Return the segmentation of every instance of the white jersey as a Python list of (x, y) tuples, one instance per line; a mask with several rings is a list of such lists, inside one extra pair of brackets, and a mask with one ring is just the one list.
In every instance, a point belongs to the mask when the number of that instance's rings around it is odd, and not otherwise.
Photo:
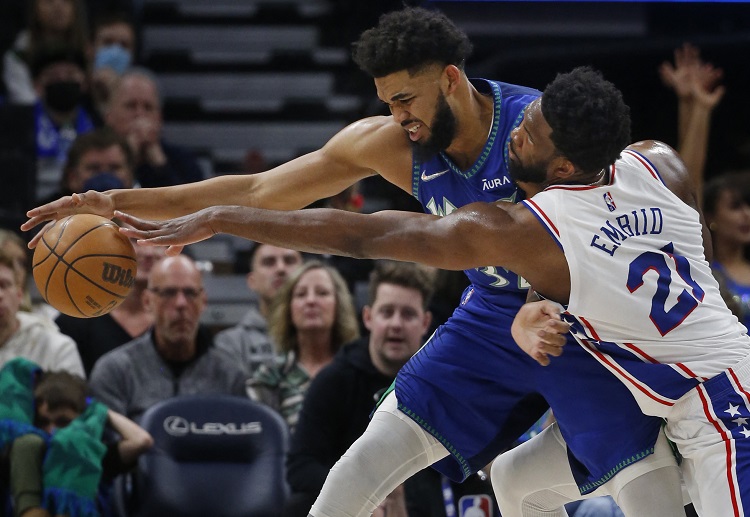
[(701, 224), (697, 212), (683, 202), (665, 186), (654, 166), (641, 154), (627, 149), (611, 168), (609, 184), (593, 186), (551, 186), (524, 203), (538, 218), (563, 250), (570, 268), (571, 291), (565, 319), (573, 324), (572, 332), (583, 346), (629, 387), (644, 413), (665, 417), (676, 401), (689, 390), (734, 365), (750, 354), (750, 339), (745, 328), (726, 307), (704, 255)]

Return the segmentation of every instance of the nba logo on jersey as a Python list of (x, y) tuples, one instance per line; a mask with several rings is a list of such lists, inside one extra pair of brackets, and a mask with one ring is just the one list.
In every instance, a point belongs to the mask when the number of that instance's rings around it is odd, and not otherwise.
[(459, 517), (492, 517), (493, 513), (493, 507), (489, 496), (485, 494), (479, 494), (475, 495), (467, 495), (460, 498), (459, 503)]
[(605, 202), (610, 212), (611, 212), (615, 211), (616, 207), (615, 203), (610, 193), (611, 192), (606, 192), (603, 196)]

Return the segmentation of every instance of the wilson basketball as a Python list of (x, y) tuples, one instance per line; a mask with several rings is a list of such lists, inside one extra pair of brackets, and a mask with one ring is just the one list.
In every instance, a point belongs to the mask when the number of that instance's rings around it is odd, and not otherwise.
[(38, 289), (45, 301), (62, 313), (79, 318), (86, 318), (100, 316), (109, 312), (119, 305), (127, 296), (134, 284), (136, 272), (136, 259), (134, 249), (128, 238), (120, 233), (116, 224), (108, 219), (93, 214), (79, 214), (59, 219), (42, 237), (35, 249), (32, 264), (33, 276)]

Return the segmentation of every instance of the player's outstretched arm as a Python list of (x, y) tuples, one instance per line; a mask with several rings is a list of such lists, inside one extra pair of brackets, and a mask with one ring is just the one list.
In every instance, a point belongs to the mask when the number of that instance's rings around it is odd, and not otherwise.
[(117, 216), (135, 229), (121, 228), (123, 233), (147, 245), (184, 245), (204, 240), (217, 233), (226, 233), (256, 241), (312, 253), (351, 256), (357, 258), (387, 258), (421, 263), (444, 269), (465, 269), (494, 264), (513, 266), (518, 262), (521, 246), (506, 246), (506, 242), (517, 242), (523, 239), (524, 230), (508, 212), (520, 209), (514, 205), (475, 203), (461, 208), (445, 217), (409, 212), (385, 211), (367, 215), (332, 209), (318, 209), (286, 212), (243, 207), (212, 207), (181, 218), (164, 221), (147, 221), (116, 211)]
[[(102, 193), (93, 191), (66, 197), (31, 210), (27, 213), (29, 220), (22, 225), (22, 230), (27, 231), (41, 224), (77, 213), (92, 213), (110, 218), (116, 209), (146, 219), (165, 219), (183, 216), (214, 205), (239, 205), (281, 210), (299, 209), (313, 202), (336, 194), (363, 178), (379, 173), (389, 181), (408, 191), (411, 187), (411, 150), (401, 128), (386, 117), (373, 117), (352, 123), (333, 137), (323, 148), (261, 173), (249, 175), (225, 175), (198, 182), (162, 188), (113, 190)], [(30, 242), (30, 247), (35, 247), (38, 237)]]
[(565, 334), (569, 331), (570, 325), (559, 318), (564, 310), (560, 304), (547, 300), (543, 300), (524, 304), (515, 317), (511, 329), (512, 336), (520, 348), (542, 365), (547, 366), (550, 362), (549, 356), (560, 356), (563, 352), (563, 347), (566, 341)]

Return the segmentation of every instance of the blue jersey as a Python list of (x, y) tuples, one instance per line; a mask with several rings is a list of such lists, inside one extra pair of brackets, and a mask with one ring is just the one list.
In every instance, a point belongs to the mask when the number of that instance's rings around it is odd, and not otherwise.
[[(460, 170), (444, 152), (423, 163), (415, 156), (413, 160), (412, 175), (413, 194), (421, 203), (427, 212), (441, 216), (447, 215), (457, 208), (473, 202), (492, 202), (500, 200), (515, 202), (523, 198), (523, 192), (517, 188), (508, 173), (508, 146), (511, 130), (518, 126), (522, 120), (526, 106), (542, 94), (535, 89), (482, 79), (475, 79), (471, 82), (481, 93), (492, 95), (494, 100), (493, 120), (488, 139), (479, 158), (467, 171)], [(501, 267), (487, 266), (465, 271), (474, 287), (489, 301), (506, 306), (510, 303), (514, 306), (525, 299), (528, 284), (518, 275)]]

